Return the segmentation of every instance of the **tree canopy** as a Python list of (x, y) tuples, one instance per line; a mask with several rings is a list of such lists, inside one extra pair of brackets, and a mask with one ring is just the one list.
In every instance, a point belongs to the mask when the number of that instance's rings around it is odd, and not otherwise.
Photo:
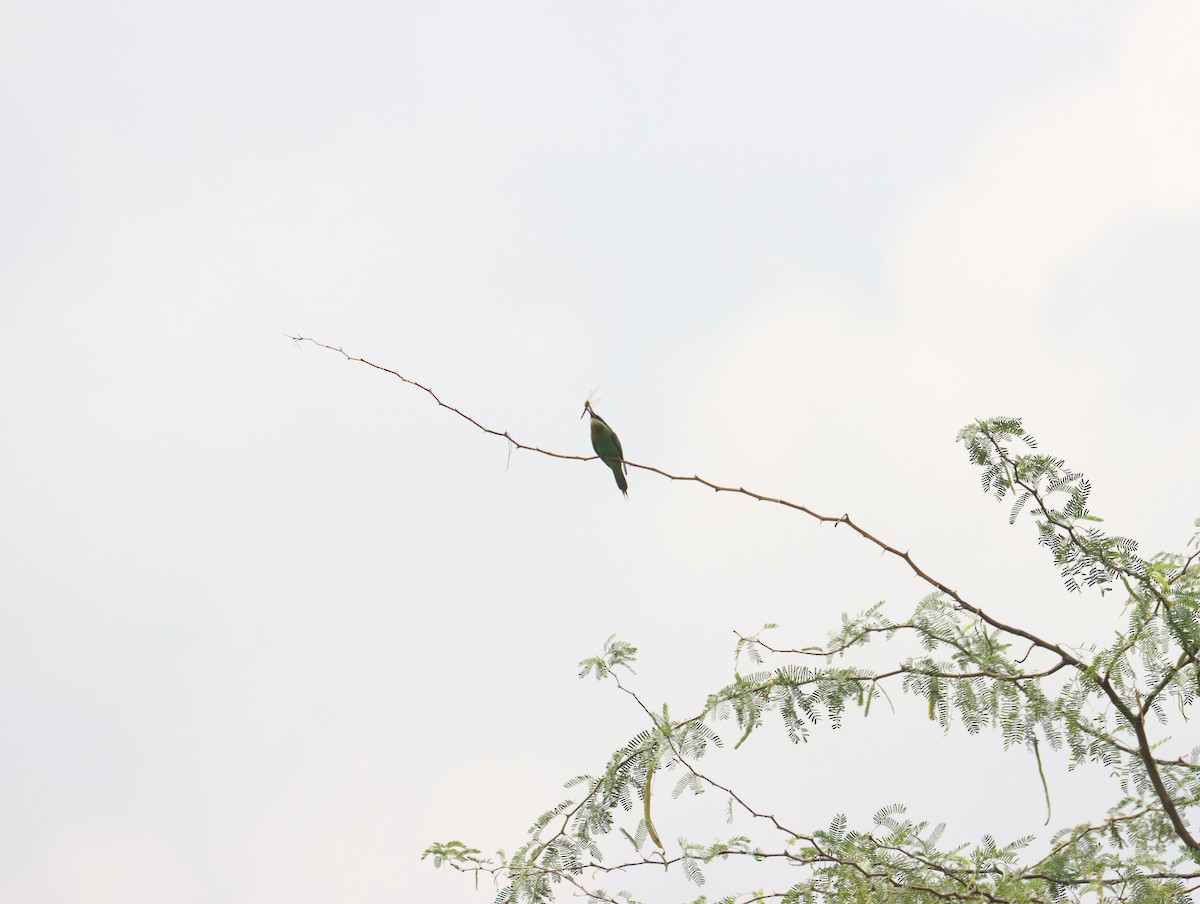
[[(1200, 687), (1200, 532), (1181, 551), (1143, 556), (1135, 540), (1107, 533), (1089, 507), (1090, 482), (1061, 459), (1042, 453), (1019, 419), (1003, 417), (969, 423), (957, 435), (972, 464), (981, 469), (982, 489), (1009, 506), (1009, 522), (1031, 516), (1068, 593), (1088, 587), (1124, 595), (1124, 617), (1104, 646), (1048, 637), (985, 610), (924, 569), (912, 556), (866, 530), (847, 515), (829, 516), (795, 503), (626, 460), (626, 466), (788, 507), (810, 518), (847, 525), (865, 541), (902, 561), (929, 589), (912, 610), (897, 618), (883, 602), (848, 616), (822, 645), (790, 648), (773, 641), (775, 624), (738, 638), (733, 679), (708, 694), (700, 710), (679, 718), (667, 705), (652, 708), (627, 681), (638, 652), (630, 642), (610, 636), (597, 656), (581, 661), (579, 675), (605, 681), (635, 701), (644, 722), (634, 735), (608, 754), (602, 770), (569, 778), (567, 796), (539, 815), (517, 848), (490, 856), (459, 840), (434, 843), (422, 854), (436, 866), (493, 878), (496, 904), (537, 903), (567, 898), (615, 904), (638, 904), (638, 897), (613, 885), (635, 870), (664, 871), (693, 886), (693, 904), (711, 904), (699, 891), (712, 864), (730, 860), (794, 866), (781, 881), (776, 870), (745, 889), (719, 898), (721, 904), (764, 902), (978, 901), (996, 903), (1077, 901), (1184, 902), (1200, 885), (1200, 840), (1192, 826), (1200, 809), (1200, 749), (1171, 738), (1171, 727), (1186, 723)], [(1099, 763), (1118, 786), (1117, 802), (1087, 822), (1059, 827), (1050, 834), (1048, 849), (1033, 853), (1037, 831), (1003, 844), (988, 834), (974, 844), (943, 844), (945, 825), (912, 820), (900, 804), (882, 804), (869, 825), (851, 825), (844, 815), (821, 827), (798, 826), (705, 771), (703, 757), (713, 746), (739, 748), (756, 732), (779, 731), (794, 743), (804, 740), (818, 721), (837, 725), (854, 713), (868, 715), (874, 702), (891, 688), (925, 701), (927, 716), (945, 729), (957, 723), (969, 733), (998, 732), (1004, 746), (1027, 748), (1041, 765), (1042, 749), (1065, 751), (1072, 764)], [(653, 779), (673, 776), (672, 798), (700, 794), (719, 803), (730, 823), (741, 816), (753, 829), (714, 840), (663, 837), (654, 820), (664, 802)], [(528, 446), (442, 402), (430, 389), (392, 370), (346, 355), (415, 386), (481, 430), (506, 439), (513, 447), (561, 458), (590, 460)], [(880, 671), (865, 654), (872, 643), (908, 651), (896, 665)]]

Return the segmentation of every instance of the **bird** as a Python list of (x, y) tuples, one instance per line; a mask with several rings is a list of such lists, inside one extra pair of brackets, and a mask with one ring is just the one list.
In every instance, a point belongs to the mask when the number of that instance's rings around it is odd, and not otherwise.
[(618, 487), (627, 498), (628, 492), (628, 484), (625, 476), (627, 469), (623, 462), (624, 456), (620, 441), (615, 432), (593, 409), (589, 398), (585, 403), (583, 415), (591, 415), (590, 428), (592, 445), (595, 452), (613, 472)]

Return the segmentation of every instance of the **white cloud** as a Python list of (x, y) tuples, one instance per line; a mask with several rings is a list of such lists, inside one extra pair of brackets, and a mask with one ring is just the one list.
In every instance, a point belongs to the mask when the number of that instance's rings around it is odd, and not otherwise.
[(1017, 317), (1043, 304), (1054, 272), (1115, 223), (1130, 218), (1200, 212), (1200, 119), (1200, 57), (1194, 51), (1200, 39), (1200, 7), (1183, 1), (1140, 5), (1130, 19), (1115, 68), (1107, 74), (1060, 88), (1016, 107), (985, 130), (955, 175), (925, 191), (899, 230), (895, 249), (893, 292), (904, 313), (929, 330), (964, 326), (992, 313)]
[[(974, 580), (990, 601), (1017, 602), (1021, 615), (1076, 637), (1081, 618), (1100, 622), (1057, 593), (1058, 578), (1027, 530), (1007, 528), (1002, 510), (977, 495), (977, 478), (952, 440), (955, 430), (975, 417), (1020, 415), (1048, 449), (1091, 474), (1100, 490), (1094, 500), (1114, 532), (1141, 537), (1152, 550), (1182, 543), (1196, 500), (1183, 494), (1138, 492), (1148, 468), (1179, 473), (1195, 440), (1147, 444), (1144, 432), (1123, 426), (1122, 414), (1146, 423), (1172, 423), (1176, 391), (1197, 365), (1165, 350), (1153, 332), (1132, 333), (1129, 321), (1145, 314), (1144, 300), (1125, 298), (1084, 313), (1086, 342), (1053, 326), (1061, 279), (1121, 231), (1200, 214), (1200, 60), (1191, 50), (1200, 31), (1200, 8), (1179, 2), (1140, 6), (1130, 20), (1112, 70), (1027, 100), (985, 127), (952, 176), (920, 191), (896, 232), (889, 314), (830, 288), (792, 287), (761, 303), (719, 346), (685, 416), (683, 446), (697, 451), (700, 474), (798, 500), (834, 515), (847, 511), (953, 576)], [(772, 536), (780, 528), (759, 514), (713, 549), (713, 561), (729, 562), (731, 585), (768, 549), (816, 568), (808, 592), (831, 600), (846, 573), (858, 576), (865, 561), (843, 537), (827, 542), (804, 532), (782, 543)], [(704, 528), (693, 522), (676, 526), (681, 545), (704, 544)], [(1198, 314), (1191, 309), (1173, 312), (1173, 331), (1194, 332)], [(1137, 242), (1122, 245), (1136, 273)]]

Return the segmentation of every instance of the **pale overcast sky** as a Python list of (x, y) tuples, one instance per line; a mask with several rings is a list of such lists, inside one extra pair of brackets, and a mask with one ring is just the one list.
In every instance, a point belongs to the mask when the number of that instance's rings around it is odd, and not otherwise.
[[(55, 3), (7, 2), (0, 31), (0, 325), (0, 465), (0, 900), (24, 904), (489, 901), (494, 893), (417, 860), (428, 842), (453, 837), (511, 850), (572, 775), (601, 770), (609, 752), (641, 728), (637, 710), (614, 691), (574, 675), (612, 632), (639, 646), (638, 692), (687, 713), (732, 675), (733, 632), (778, 621), (785, 646), (819, 643), (841, 616), (886, 598), (899, 618), (927, 589), (853, 536), (784, 512), (635, 471), (626, 502), (602, 466), (513, 453), (394, 379), (283, 336), (310, 335), (419, 379), (484, 423), (551, 450), (590, 454), (581, 403), (595, 385), (629, 458), (853, 515), (985, 608), (1069, 642), (1104, 637), (1120, 601), (1066, 595), (1032, 529), (987, 498), (953, 435), (969, 419), (1011, 413), (1095, 483), (1094, 509), (1149, 550), (1182, 548), (1200, 511), (1196, 473), (1200, 252), (1200, 6), (1189, 2), (866, 2)], [(719, 768), (806, 829), (898, 801), (964, 838), (1039, 831), (1045, 812), (1033, 762), (991, 733), (948, 737), (901, 705), (794, 747), (758, 738)], [(1106, 777), (1048, 757), (1056, 827), (1103, 813)], [(688, 832), (663, 810), (663, 836)]]

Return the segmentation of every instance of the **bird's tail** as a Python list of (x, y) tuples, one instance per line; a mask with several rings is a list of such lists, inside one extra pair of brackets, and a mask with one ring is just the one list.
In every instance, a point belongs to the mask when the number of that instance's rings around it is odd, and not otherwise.
[(613, 469), (614, 475), (617, 485), (624, 495), (628, 496), (628, 484), (625, 475), (621, 472), (621, 467), (619, 463), (613, 463)]

